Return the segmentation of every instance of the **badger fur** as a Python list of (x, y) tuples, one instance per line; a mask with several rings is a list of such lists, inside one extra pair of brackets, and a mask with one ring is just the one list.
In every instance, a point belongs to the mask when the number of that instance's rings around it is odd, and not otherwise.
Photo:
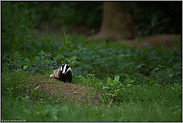
[(72, 70), (70, 66), (70, 65), (65, 64), (61, 64), (63, 65), (59, 68), (55, 70), (54, 70), (53, 74), (50, 75), (50, 77), (54, 78), (55, 76), (55, 78), (60, 80), (64, 82), (67, 80), (71, 83), (72, 81)]

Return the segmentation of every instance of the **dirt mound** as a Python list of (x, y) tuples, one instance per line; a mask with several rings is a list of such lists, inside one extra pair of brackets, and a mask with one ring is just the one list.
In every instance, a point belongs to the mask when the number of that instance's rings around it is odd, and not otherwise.
[(85, 86), (80, 84), (66, 83), (64, 83), (56, 79), (47, 77), (37, 77), (35, 80), (35, 77), (32, 81), (32, 84), (27, 88), (29, 88), (33, 89), (39, 86), (39, 87), (37, 90), (37, 92), (39, 92), (42, 94), (47, 95), (52, 97), (53, 96), (58, 96), (56, 97), (62, 99), (60, 100), (65, 102), (67, 103), (72, 102), (78, 103), (76, 104), (80, 105), (86, 105), (90, 104), (91, 106), (93, 105), (98, 106), (102, 103), (101, 102), (99, 98), (97, 90), (93, 89), (95, 88)]

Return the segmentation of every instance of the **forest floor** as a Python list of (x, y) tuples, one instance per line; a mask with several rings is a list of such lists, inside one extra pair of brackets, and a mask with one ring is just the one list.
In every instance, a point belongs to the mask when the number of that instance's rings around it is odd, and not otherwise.
[[(99, 93), (94, 88), (85, 86), (80, 84), (63, 83), (56, 79), (47, 77), (42, 77), (44, 78), (35, 78), (37, 79), (33, 81), (32, 85), (34, 88), (38, 86), (40, 86), (41, 87), (37, 90), (40, 92), (44, 94), (46, 94), (49, 92), (48, 96), (52, 96), (56, 94), (57, 94), (58, 98), (62, 98), (62, 101), (64, 98), (64, 101), (68, 103), (72, 101), (77, 102), (77, 104), (82, 105), (86, 105), (88, 104), (98, 106), (102, 104), (101, 100), (99, 98)], [(157, 46), (155, 45), (162, 44), (164, 48), (165, 49), (169, 49), (175, 40), (177, 40), (181, 42), (181, 35), (160, 35), (156, 36), (153, 36), (143, 37), (140, 45), (137, 40), (125, 40), (125, 44), (129, 46), (136, 46), (139, 48), (146, 46), (145, 42), (146, 43), (148, 43), (154, 48)], [(67, 31), (66, 29), (66, 34), (70, 34), (71, 36), (74, 32), (78, 35), (85, 35), (85, 37), (90, 36), (93, 29), (94, 30), (96, 31), (92, 34), (95, 34), (99, 32), (99, 30), (98, 28), (94, 28), (81, 26), (71, 26), (73, 27), (68, 27)], [(61, 27), (55, 26), (49, 26), (48, 31), (48, 33), (51, 33), (57, 35), (57, 36), (61, 34)], [(38, 27), (36, 27), (36, 32), (38, 35), (42, 33), (40, 32), (43, 32), (42, 28)]]
[[(161, 34), (163, 35), (158, 35), (148, 36), (142, 37), (141, 42), (137, 41), (136, 39), (132, 39), (122, 40), (120, 41), (125, 41), (125, 44), (128, 46), (135, 46), (140, 49), (140, 48), (144, 47), (149, 43), (153, 49), (157, 47), (155, 46), (162, 45), (164, 49), (169, 49), (173, 46), (177, 46), (176, 47), (180, 46), (179, 43), (181, 43), (182, 46), (182, 37), (181, 35), (169, 34)], [(76, 25), (74, 26), (69, 26), (67, 30), (66, 29), (66, 34), (72, 35), (74, 32), (78, 35), (85, 35), (85, 37), (88, 37), (99, 32), (99, 30), (101, 29), (97, 28), (88, 27), (80, 25)], [(56, 35), (60, 35), (61, 33), (61, 26), (51, 26), (51, 24), (48, 28), (48, 32)], [(42, 27), (35, 27), (37, 34), (40, 34), (42, 31), (43, 30)], [(95, 31), (92, 33), (93, 29)], [(176, 42), (180, 42), (178, 43), (174, 43)]]

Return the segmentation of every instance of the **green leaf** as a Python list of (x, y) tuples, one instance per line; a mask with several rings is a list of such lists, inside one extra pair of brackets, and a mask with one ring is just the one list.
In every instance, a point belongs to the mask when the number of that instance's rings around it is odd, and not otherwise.
[(23, 69), (27, 69), (29, 67), (27, 66), (23, 66)]
[(131, 84), (127, 84), (127, 87), (131, 87), (133, 85)]
[(105, 89), (108, 90), (109, 88), (110, 87), (102, 86), (102, 89), (105, 90)]
[(24, 101), (28, 101), (29, 97), (30, 96), (25, 96), (27, 97), (23, 98)]
[(104, 103), (105, 102), (103, 97), (99, 94), (99, 99)]
[(153, 68), (153, 72), (159, 70), (159, 67), (158, 67), (154, 69)]
[(142, 67), (143, 66), (145, 66), (145, 64), (140, 64), (139, 66), (138, 64), (136, 68), (138, 69)]
[(114, 80), (115, 82), (119, 82), (120, 76), (115, 76)]
[(175, 91), (176, 89), (173, 87), (170, 88)]
[(107, 81), (108, 84), (113, 83), (113, 80), (110, 78), (108, 78)]
[(41, 85), (37, 86), (34, 90), (35, 92), (40, 86)]

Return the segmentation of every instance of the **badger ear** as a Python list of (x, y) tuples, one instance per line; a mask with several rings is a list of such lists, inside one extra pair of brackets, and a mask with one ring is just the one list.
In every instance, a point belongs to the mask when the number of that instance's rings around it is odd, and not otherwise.
[(69, 63), (68, 66), (70, 67)]

